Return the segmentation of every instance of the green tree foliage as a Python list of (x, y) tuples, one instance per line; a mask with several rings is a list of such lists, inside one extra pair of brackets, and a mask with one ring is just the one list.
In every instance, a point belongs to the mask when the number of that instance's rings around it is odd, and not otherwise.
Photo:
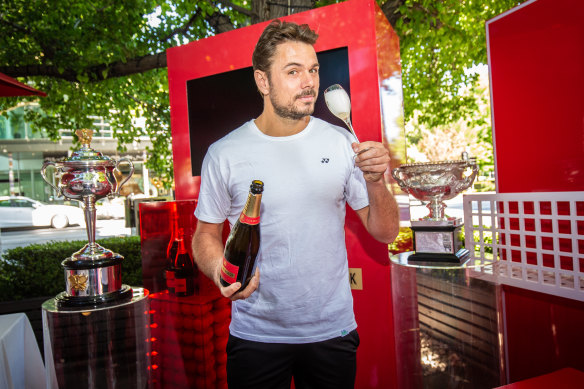
[[(212, 2), (136, 0), (115, 1), (105, 0), (92, 1), (76, 0), (9, 0), (3, 2), (0, 12), (0, 72), (26, 80), (47, 93), (47, 97), (37, 99), (45, 116), (30, 110), (27, 119), (37, 128), (43, 128), (53, 141), (59, 139), (59, 129), (90, 128), (92, 121), (89, 116), (102, 116), (109, 121), (122, 151), (141, 135), (148, 135), (153, 143), (148, 166), (163, 177), (172, 177), (172, 165), (170, 155), (170, 119), (165, 49), (240, 26), (245, 21), (246, 15), (229, 11), (228, 24), (222, 23), (223, 14)], [(34, 97), (0, 98), (0, 112), (4, 112), (19, 101), (36, 99)], [(140, 116), (146, 119), (143, 129), (132, 125), (132, 120)]]
[(477, 85), (478, 75), (467, 70), (473, 67), (487, 62), (487, 54), (485, 22), (519, 4), (523, 0), (416, 0), (394, 1), (388, 0), (382, 6), (387, 15), (389, 6), (393, 4), (395, 19), (394, 27), (400, 38), (400, 45), (404, 87), (404, 106), (406, 121), (411, 119), (416, 111), (420, 113), (419, 121), (431, 127), (455, 122), (461, 118), (482, 123), (485, 117), (476, 114), (480, 105), (474, 94), (460, 93), (464, 90)]
[[(58, 139), (60, 129), (86, 128), (91, 125), (90, 115), (102, 116), (110, 122), (123, 152), (125, 145), (144, 135), (149, 135), (153, 143), (148, 166), (163, 177), (172, 178), (172, 166), (170, 154), (170, 121), (165, 49), (243, 26), (287, 14), (279, 2), (263, 0), (58, 0), (5, 0), (0, 11), (0, 71), (47, 92), (47, 97), (37, 99), (45, 115), (30, 111), (27, 118), (35, 127), (45, 129), (52, 139)], [(403, 70), (405, 119), (410, 120), (416, 111), (421, 113), (419, 121), (431, 127), (456, 121), (461, 118), (473, 121), (478, 104), (471, 96), (458, 93), (463, 86), (473, 86), (477, 77), (464, 71), (469, 67), (486, 62), (485, 21), (520, 3), (515, 0), (381, 0), (379, 4), (399, 35)], [(291, 0), (291, 13), (303, 11), (312, 6), (323, 6), (337, 1)], [(0, 99), (0, 112), (4, 112), (18, 101), (36, 99), (31, 97)], [(147, 119), (143, 128), (132, 126), (132, 119), (141, 116)]]
[(487, 69), (484, 65), (480, 70), (480, 76), (477, 84), (460, 91), (460, 95), (471, 97), (478, 108), (472, 114), (471, 120), (463, 117), (451, 123), (431, 127), (420, 121), (423, 117), (422, 112), (416, 111), (405, 127), (408, 144), (408, 162), (419, 162), (453, 160), (460, 159), (463, 151), (468, 152), (471, 157), (475, 158), (479, 167), (479, 176), (475, 181), (474, 186), (475, 190), (487, 191), (494, 190), (494, 183), (490, 178), (494, 170), (494, 159), (491, 133), (491, 120), (489, 98), (489, 89)]

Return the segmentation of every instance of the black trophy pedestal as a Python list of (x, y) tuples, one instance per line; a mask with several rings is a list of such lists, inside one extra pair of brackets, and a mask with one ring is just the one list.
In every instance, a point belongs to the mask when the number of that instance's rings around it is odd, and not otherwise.
[(409, 256), (410, 261), (462, 264), (468, 260), (470, 256), (469, 251), (463, 247), (462, 230), (463, 224), (457, 221), (412, 221), (411, 226), (413, 237), (414, 253)]
[(409, 261), (418, 262), (431, 262), (444, 263), (459, 264), (463, 264), (469, 259), (470, 253), (467, 249), (462, 248), (455, 253), (441, 253), (419, 252), (414, 253), (409, 256)]
[(83, 310), (113, 306), (131, 301), (133, 297), (133, 290), (127, 285), (123, 285), (120, 290), (101, 295), (91, 296), (85, 296), (81, 297), (77, 296), (71, 296), (66, 292), (62, 292), (55, 297), (55, 302), (58, 309), (63, 311), (68, 310), (78, 310), (83, 309)]
[(77, 308), (67, 305), (64, 309), (60, 307), (59, 296), (46, 301), (42, 306), (44, 339), (44, 349), (47, 383), (47, 388), (62, 389), (86, 387), (107, 389), (114, 388), (147, 388), (150, 380), (149, 372), (150, 325), (148, 290), (141, 288), (130, 288), (124, 285), (123, 291), (128, 289), (134, 292), (129, 300), (115, 300), (94, 306)]

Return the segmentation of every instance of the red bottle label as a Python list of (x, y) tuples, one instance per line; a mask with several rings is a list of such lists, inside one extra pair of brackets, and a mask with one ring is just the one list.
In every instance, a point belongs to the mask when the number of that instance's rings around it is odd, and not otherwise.
[(230, 284), (232, 284), (236, 282), (237, 276), (239, 269), (239, 267), (228, 262), (226, 258), (223, 258), (223, 262), (220, 273), (221, 278), (225, 281)]
[(174, 288), (175, 286), (175, 275), (173, 271), (166, 270), (165, 272), (166, 284), (167, 288)]
[(250, 225), (256, 225), (259, 223), (260, 219), (260, 217), (249, 217), (244, 214), (241, 214), (240, 219), (239, 219), (241, 223), (244, 223)]
[(186, 283), (186, 279), (182, 278), (184, 279), (175, 279), (174, 282), (174, 292), (177, 293), (186, 293), (187, 289)]

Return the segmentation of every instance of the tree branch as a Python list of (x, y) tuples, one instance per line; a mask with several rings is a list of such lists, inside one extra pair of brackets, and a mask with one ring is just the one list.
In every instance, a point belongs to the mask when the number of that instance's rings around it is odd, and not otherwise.
[(15, 29), (23, 32), (29, 34), (31, 33), (30, 30), (23, 26), (19, 24), (9, 21), (4, 18), (5, 13), (0, 13), (0, 23), (1, 23), (14, 28)]
[[(388, 0), (380, 7), (388, 19), (391, 25), (395, 28), (397, 20), (403, 19), (404, 24), (411, 22), (408, 18), (404, 17), (399, 10), (399, 7), (405, 4), (405, 0)], [(413, 3), (410, 7), (417, 10), (421, 11), (433, 19), (431, 24), (433, 28), (438, 29), (445, 27), (449, 27), (452, 31), (453, 29), (443, 23), (439, 18), (439, 12), (435, 10), (430, 10), (424, 7), (418, 3)]]
[(211, 15), (207, 16), (206, 20), (216, 33), (217, 34), (224, 32), (233, 30), (234, 27), (229, 17), (217, 11)]
[(183, 26), (175, 29), (167, 36), (163, 38), (163, 41), (167, 41), (173, 37), (178, 34), (185, 34), (191, 26), (195, 21), (198, 16), (200, 16), (201, 12), (199, 8)]
[(432, 10), (432, 11), (424, 7), (418, 3), (414, 3), (412, 7), (414, 9), (422, 11), (422, 12), (431, 17), (435, 19), (434, 20), (432, 27), (436, 29), (440, 29), (443, 25), (442, 21), (438, 18), (439, 14), (437, 10), (436, 9)]
[(405, 3), (405, 0), (388, 0), (380, 7), (388, 19), (393, 28), (395, 28), (397, 20), (403, 18), (398, 8)]
[(147, 106), (152, 108), (156, 108), (155, 106), (145, 101), (139, 99), (135, 97), (129, 93), (124, 91), (123, 94), (125, 96), (130, 99), (136, 103), (140, 105)]
[(105, 64), (88, 67), (85, 72), (79, 73), (69, 68), (60, 73), (57, 66), (51, 65), (0, 66), (0, 72), (4, 73), (12, 77), (44, 76), (61, 79), (72, 82), (79, 82), (78, 75), (86, 75), (92, 81), (100, 81), (111, 78), (132, 75), (154, 69), (163, 68), (167, 66), (166, 52), (151, 54), (129, 60), (125, 62), (117, 62), (112, 64), (106, 65)]
[[(26, 27), (16, 23), (10, 21), (5, 19), (5, 14), (0, 12), (0, 23), (8, 26), (29, 36), (33, 36), (32, 31)], [(45, 42), (38, 41), (35, 36), (33, 39), (37, 42), (43, 51), (46, 58), (53, 59), (55, 54), (55, 50), (50, 43), (49, 45)]]
[[(130, 59), (124, 62), (120, 61), (110, 64), (101, 64), (88, 67), (83, 71), (77, 71), (71, 68), (67, 68), (59, 70), (59, 66), (41, 64), (17, 66), (0, 66), (0, 71), (12, 77), (19, 77), (42, 76), (65, 80), (71, 82), (79, 82), (79, 76), (87, 77), (92, 82), (141, 73), (154, 69), (167, 67), (166, 51)], [(218, 11), (204, 18), (217, 34), (235, 29), (229, 17)], [(163, 39), (167, 41), (178, 34), (185, 34), (194, 23), (197, 17), (201, 16), (201, 11), (196, 11), (183, 26), (172, 31)], [(234, 4), (227, 0), (206, 0), (211, 4), (215, 5), (220, 4), (251, 17), (256, 13)], [(7, 24), (16, 29), (26, 31), (25, 27), (20, 26), (10, 22), (3, 18), (4, 14), (0, 14), (0, 23)]]
[[(205, 17), (205, 19), (214, 30), (216, 34), (233, 30), (234, 26), (229, 17), (218, 11)], [(191, 16), (185, 25), (172, 31), (168, 36), (162, 39), (167, 41), (177, 34), (185, 34), (195, 21), (197, 17), (201, 15), (201, 11), (199, 8), (196, 13)], [(247, 9), (234, 4), (226, 0), (220, 0), (216, 1), (212, 0), (207, 0), (208, 3), (216, 7), (219, 4), (230, 7), (237, 12), (239, 12), (251, 17), (254, 13)]]
[(230, 8), (249, 17), (252, 17), (257, 16), (253, 11), (243, 7), (237, 5), (228, 0), (208, 0), (208, 2), (216, 6), (216, 5), (220, 4)]

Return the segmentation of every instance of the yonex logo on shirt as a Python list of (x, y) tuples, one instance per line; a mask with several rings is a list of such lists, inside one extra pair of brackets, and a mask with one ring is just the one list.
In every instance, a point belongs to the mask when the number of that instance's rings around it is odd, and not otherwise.
[(328, 163), (329, 162), (329, 158), (322, 158), (321, 163)]

